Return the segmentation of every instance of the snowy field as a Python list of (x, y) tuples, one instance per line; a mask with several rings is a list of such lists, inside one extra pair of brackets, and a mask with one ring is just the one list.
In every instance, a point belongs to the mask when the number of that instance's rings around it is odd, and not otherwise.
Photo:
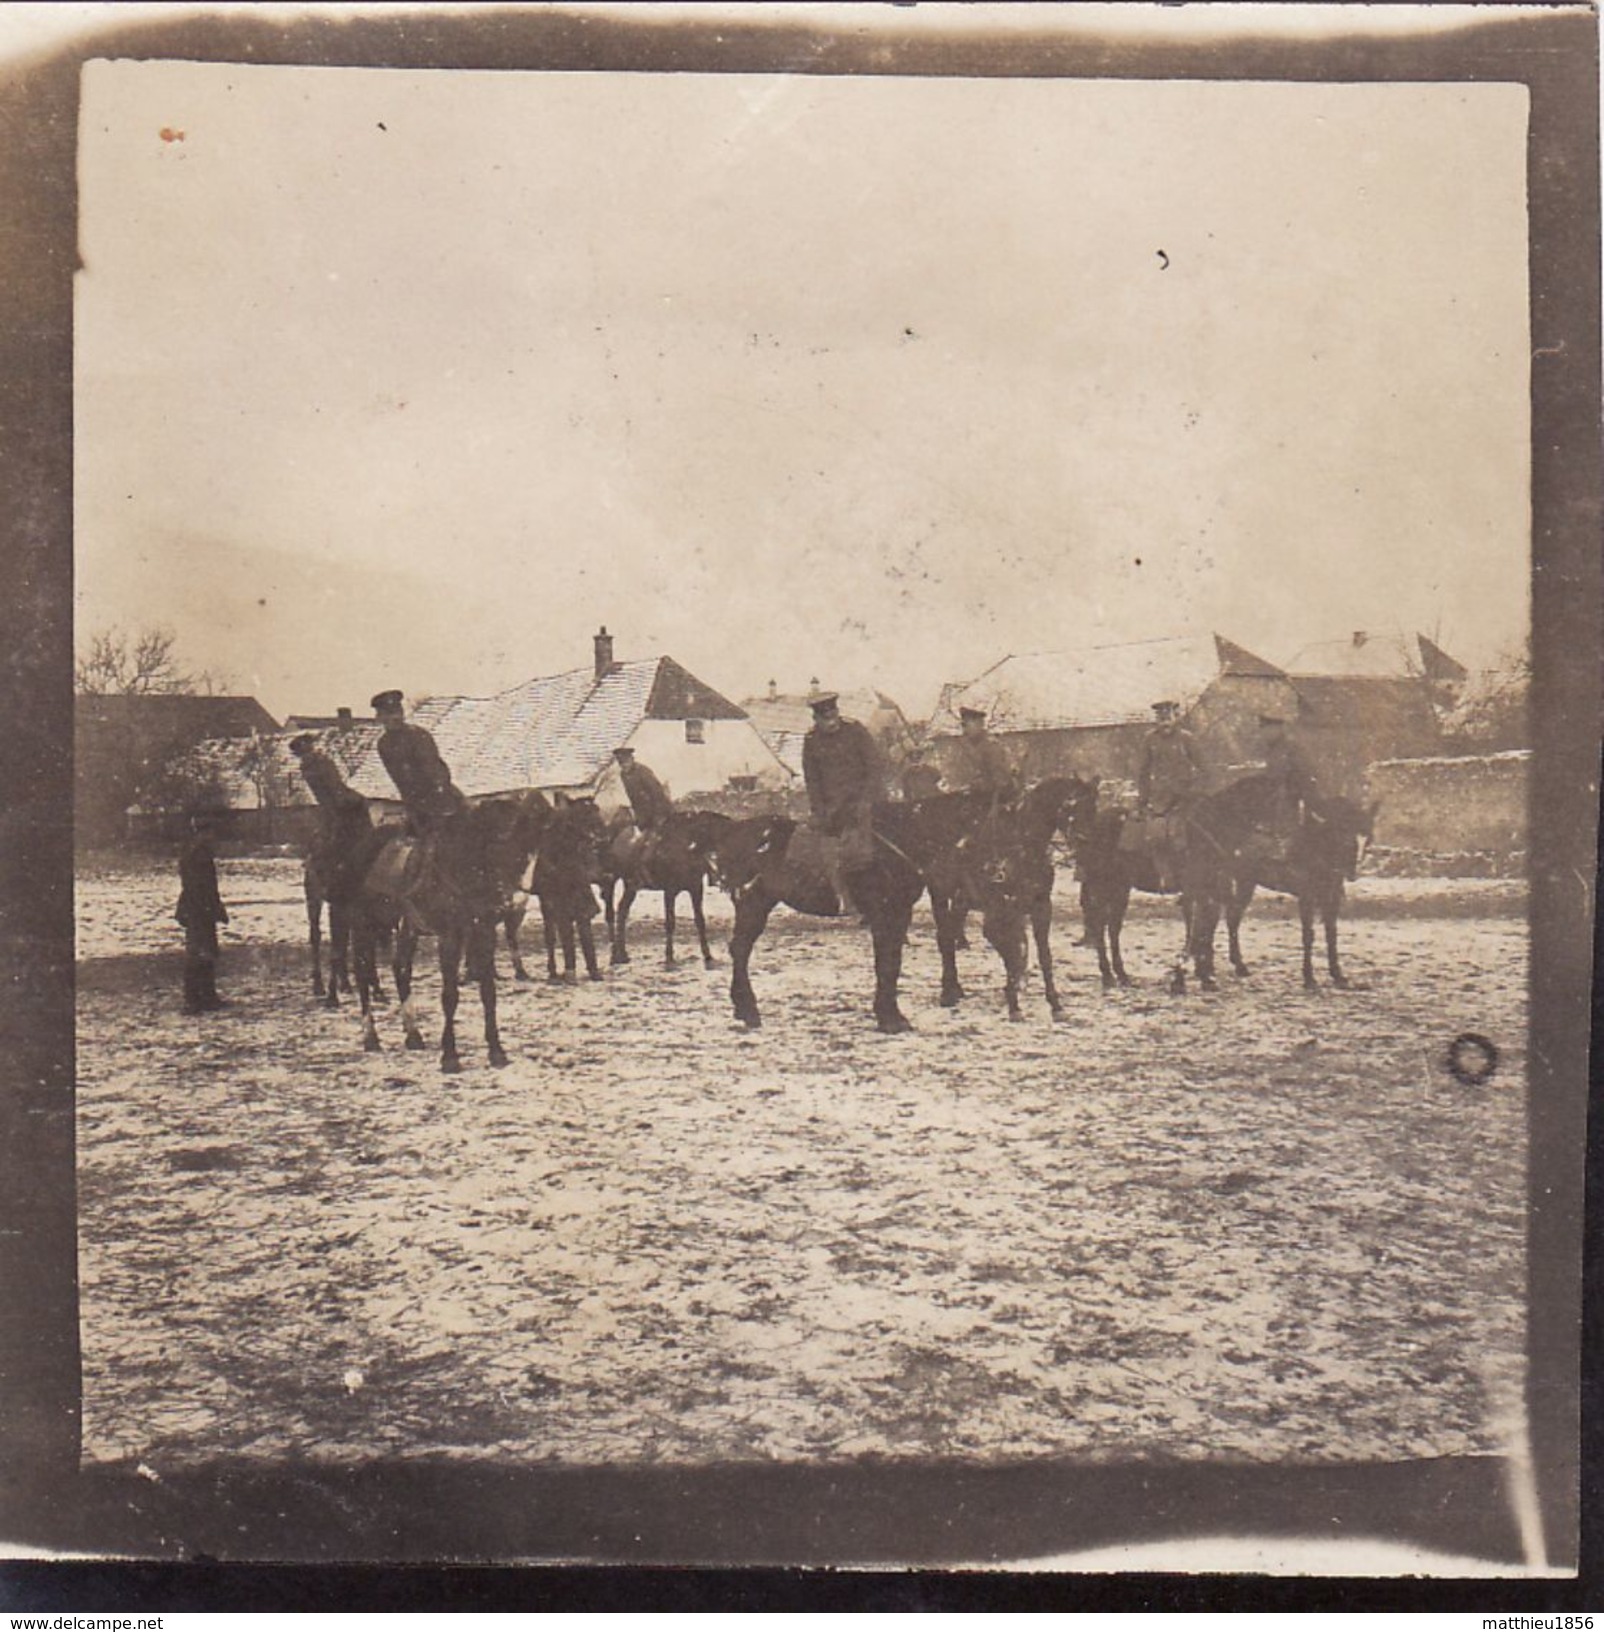
[[(633, 964), (593, 986), (501, 985), (507, 1069), (486, 1067), (475, 997), (459, 1013), (465, 1073), (443, 1079), (434, 1053), (403, 1053), (395, 1015), (381, 1016), (387, 1052), (364, 1055), (353, 1009), (330, 1015), (312, 998), (296, 862), (223, 860), (225, 1014), (182, 1016), (170, 871), (96, 871), (79, 879), (79, 1159), (86, 1458), (163, 1468), (214, 1458), (471, 1457), (568, 1464), (1038, 1457), (1336, 1462), (1499, 1452), (1519, 1371), (1524, 1315), (1526, 922), (1520, 885), (1504, 881), (1360, 880), (1344, 930), (1344, 960), (1358, 990), (1302, 992), (1297, 925), (1285, 902), (1257, 901), (1243, 932), (1252, 978), (1176, 999), (1160, 983), (1177, 935), (1171, 910), (1148, 902), (1126, 927), (1133, 990), (1103, 994), (1063, 877), (1056, 940), (1067, 1019), (1052, 1025), (1033, 981), (1024, 1025), (1005, 1020), (999, 966), (979, 938), (961, 961), (970, 1001), (944, 1012), (928, 912), (916, 916), (902, 987), (914, 1034), (886, 1039), (873, 1029), (868, 932), (778, 912), (753, 959), (764, 1030), (735, 1029), (728, 1006), (728, 902), (710, 895), (718, 968), (662, 967), (655, 897), (642, 897), (632, 927)], [(1456, 1083), (1442, 1063), (1450, 1039), (1469, 1030), (1496, 1042), (1501, 1065), (1482, 1087)], [(420, 1003), (437, 1042), (437, 980), (425, 962)]]

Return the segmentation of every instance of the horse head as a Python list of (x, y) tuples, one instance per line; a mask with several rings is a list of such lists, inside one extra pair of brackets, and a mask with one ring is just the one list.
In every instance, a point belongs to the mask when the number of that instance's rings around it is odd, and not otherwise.
[(1349, 882), (1356, 879), (1364, 856), (1373, 838), (1374, 821), (1379, 805), (1362, 806), (1352, 800), (1340, 796), (1330, 798), (1309, 809), (1310, 827), (1323, 851)]

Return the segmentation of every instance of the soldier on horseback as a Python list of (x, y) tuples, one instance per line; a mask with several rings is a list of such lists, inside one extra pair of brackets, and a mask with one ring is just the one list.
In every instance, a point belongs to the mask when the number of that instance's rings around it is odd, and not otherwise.
[(405, 806), (409, 827), (424, 847), (450, 851), (454, 866), (441, 868), (452, 886), (462, 891), (482, 914), (498, 914), (503, 905), (491, 871), (487, 844), (473, 821), (474, 810), (452, 780), (451, 772), (429, 730), (406, 720), (402, 693), (397, 689), (376, 694), (370, 703), (383, 730), (377, 745), (379, 755)]
[(885, 772), (880, 751), (867, 727), (840, 714), (837, 693), (824, 692), (809, 700), (814, 722), (804, 738), (802, 756), (804, 779), (814, 826), (825, 839), (825, 868), (844, 912), (852, 906), (844, 875), (869, 864), (874, 858), (872, 819), (875, 802), (884, 796)]
[(1203, 774), (1203, 760), (1194, 735), (1180, 723), (1178, 703), (1165, 699), (1152, 704), (1156, 722), (1144, 739), (1138, 782), (1139, 829), (1156, 866), (1160, 891), (1175, 889), (1180, 859), (1186, 843), (1185, 820), (1187, 808), (1195, 797)]
[(1275, 788), (1276, 796), (1273, 808), (1273, 836), (1280, 854), (1289, 854), (1299, 839), (1311, 814), (1318, 814), (1320, 799), (1319, 781), (1312, 759), (1304, 748), (1288, 735), (1286, 718), (1276, 714), (1262, 714), (1259, 719), (1264, 748), (1265, 772)]
[(321, 819), (317, 858), (325, 887), (331, 896), (346, 893), (360, 878), (360, 868), (371, 856), (373, 830), (367, 800), (346, 783), (339, 767), (311, 733), (303, 733), (291, 739), (289, 747), (296, 756), (300, 773), (318, 805)]
[(1020, 790), (1019, 779), (1005, 750), (988, 732), (986, 710), (964, 705), (960, 710), (961, 734), (956, 743), (947, 779), (950, 789), (991, 793), (994, 805), (1008, 802), (1017, 797)]
[(624, 792), (629, 803), (637, 826), (642, 834), (649, 837), (659, 831), (674, 814), (673, 802), (664, 784), (650, 768), (636, 759), (634, 748), (624, 745), (615, 749), (614, 754)]

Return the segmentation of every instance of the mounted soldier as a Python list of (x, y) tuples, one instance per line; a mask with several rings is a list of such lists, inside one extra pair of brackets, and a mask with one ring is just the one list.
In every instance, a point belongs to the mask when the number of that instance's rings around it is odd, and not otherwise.
[(814, 722), (804, 738), (802, 756), (804, 778), (814, 829), (825, 840), (823, 862), (844, 912), (852, 908), (845, 882), (846, 875), (874, 860), (872, 820), (874, 806), (885, 794), (885, 768), (881, 752), (869, 730), (860, 722), (840, 715), (837, 693), (826, 692), (809, 699)]
[(406, 720), (402, 693), (396, 689), (375, 694), (371, 702), (382, 731), (377, 744), (379, 756), (405, 805), (408, 827), (424, 848), (436, 840), (435, 848), (445, 853), (435, 857), (442, 873), (480, 915), (497, 915), (505, 906), (492, 876), (487, 841), (474, 820), (475, 810), (453, 782), (451, 772), (429, 730)]
[(952, 752), (947, 779), (948, 787), (955, 791), (973, 791), (991, 794), (994, 806), (1012, 801), (1020, 792), (1019, 778), (1006, 751), (989, 733), (986, 710), (971, 706), (964, 706), (959, 709), (961, 732)]
[(1144, 844), (1154, 859), (1160, 891), (1175, 889), (1186, 841), (1186, 813), (1200, 790), (1205, 768), (1195, 736), (1180, 722), (1178, 703), (1166, 698), (1151, 705), (1156, 721), (1145, 736), (1138, 776), (1138, 822), (1132, 824), (1138, 844)]
[(1311, 814), (1318, 815), (1322, 800), (1318, 777), (1312, 758), (1304, 748), (1288, 734), (1288, 720), (1277, 714), (1262, 714), (1259, 720), (1266, 774), (1277, 792), (1273, 808), (1273, 836), (1280, 854), (1290, 854)]
[(296, 757), (300, 772), (320, 811), (320, 832), (317, 858), (324, 885), (331, 896), (348, 892), (360, 879), (360, 867), (371, 858), (373, 829), (367, 800), (347, 784), (339, 767), (310, 732), (293, 737), (288, 745)]
[(624, 745), (613, 750), (623, 789), (640, 832), (648, 837), (658, 832), (675, 813), (672, 799), (662, 781), (650, 768), (636, 759), (634, 748)]
[(436, 829), (443, 821), (467, 812), (468, 802), (452, 781), (451, 773), (429, 730), (406, 720), (402, 692), (390, 690), (375, 695), (370, 703), (383, 730), (377, 744), (379, 757), (401, 797), (412, 831), (421, 837)]

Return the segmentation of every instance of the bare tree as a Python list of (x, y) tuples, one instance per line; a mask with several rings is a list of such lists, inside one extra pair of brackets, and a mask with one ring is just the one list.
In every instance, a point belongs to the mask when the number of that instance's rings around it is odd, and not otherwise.
[(191, 672), (181, 667), (176, 652), (177, 637), (172, 630), (154, 625), (131, 634), (115, 625), (92, 635), (86, 650), (74, 661), (75, 689), (85, 695), (215, 694), (225, 681), (208, 671)]

